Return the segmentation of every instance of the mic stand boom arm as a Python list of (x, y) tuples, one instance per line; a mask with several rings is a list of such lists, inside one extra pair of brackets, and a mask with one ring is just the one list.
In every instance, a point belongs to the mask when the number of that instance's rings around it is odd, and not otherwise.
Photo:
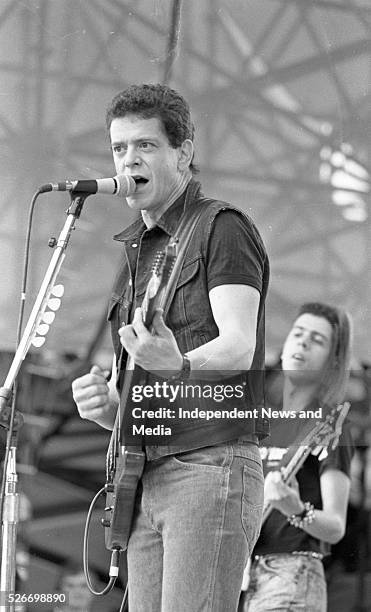
[(89, 194), (74, 194), (72, 191), (71, 195), (72, 201), (67, 213), (67, 218), (60, 234), (52, 257), (30, 315), (4, 384), (5, 389), (11, 389), (17, 374), (37, 332), (37, 327), (41, 322), (57, 276), (65, 257), (65, 253), (69, 240), (71, 232), (74, 228), (76, 219), (80, 216), (84, 201)]
[(71, 192), (71, 204), (67, 211), (67, 218), (60, 234), (52, 257), (22, 336), (16, 351), (3, 387), (0, 387), (0, 426), (10, 430), (15, 424), (15, 431), (11, 433), (11, 445), (6, 468), (6, 486), (4, 500), (4, 515), (1, 519), (2, 525), (2, 544), (0, 582), (0, 612), (14, 612), (14, 597), (10, 597), (15, 591), (16, 543), (16, 537), (18, 518), (18, 504), (16, 462), (16, 444), (17, 436), (15, 432), (21, 423), (21, 415), (15, 416), (9, 409), (8, 404), (11, 399), (13, 386), (18, 372), (37, 333), (37, 328), (41, 323), (59, 271), (65, 258), (65, 253), (71, 233), (74, 228), (76, 220), (80, 215), (85, 199), (89, 194)]

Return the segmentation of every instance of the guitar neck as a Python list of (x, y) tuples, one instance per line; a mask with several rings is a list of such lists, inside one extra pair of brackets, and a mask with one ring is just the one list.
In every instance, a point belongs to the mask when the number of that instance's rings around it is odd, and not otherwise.
[[(327, 422), (332, 420), (331, 415), (328, 415), (325, 422), (318, 422), (306, 436), (304, 436), (303, 440), (297, 442), (297, 448), (287, 463), (285, 463), (285, 456), (281, 463), (280, 468), (282, 479), (285, 484), (290, 484), (291, 481), (303, 465), (305, 461), (312, 451), (319, 445), (321, 437), (326, 429)], [(274, 508), (270, 503), (263, 506), (263, 512), (262, 525), (267, 520)], [(295, 449), (295, 444), (288, 448), (288, 455)]]
[[(287, 465), (281, 468), (282, 479), (284, 483), (289, 484), (293, 478), (297, 473), (303, 465), (312, 450), (311, 446), (307, 445), (305, 446), (300, 446), (292, 457)], [(262, 526), (270, 515), (274, 508), (269, 502), (268, 504), (264, 505), (263, 509)]]
[(115, 419), (106, 456), (106, 476), (108, 481), (111, 480), (115, 471), (117, 458), (119, 454), (119, 450), (121, 441), (121, 428), (123, 420), (123, 414), (126, 402), (129, 395), (132, 378), (132, 374), (135, 366), (134, 361), (130, 355), (128, 355), (126, 363), (126, 368), (122, 392), (121, 393), (120, 401), (117, 408)]
[[(166, 297), (166, 292), (168, 288), (168, 282), (175, 263), (176, 255), (176, 248), (175, 244), (169, 244), (164, 251), (157, 253), (154, 263), (151, 277), (146, 289), (141, 308), (143, 321), (147, 329), (151, 331), (152, 323), (153, 318), (158, 308), (163, 308)], [(117, 459), (119, 455), (122, 436), (122, 430), (125, 410), (130, 394), (132, 385), (136, 370), (135, 362), (131, 356), (127, 355), (126, 361), (125, 374), (123, 378), (119, 404), (111, 437), (107, 453), (106, 464), (107, 479), (112, 479), (116, 469)]]

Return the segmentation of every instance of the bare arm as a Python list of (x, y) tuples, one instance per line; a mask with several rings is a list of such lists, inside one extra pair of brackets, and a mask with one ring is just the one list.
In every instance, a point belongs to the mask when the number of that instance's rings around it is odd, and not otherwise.
[(322, 474), (320, 480), (321, 493), (323, 504), (323, 510), (316, 510), (315, 518), (312, 523), (304, 528), (306, 532), (315, 537), (331, 544), (335, 544), (344, 536), (346, 525), (346, 519), (350, 487), (350, 480), (341, 470), (329, 469)]
[[(220, 334), (211, 341), (187, 353), (191, 362), (191, 367), (198, 378), (202, 372), (219, 371), (217, 372), (248, 370), (251, 365), (256, 343), (256, 334), (257, 318), (260, 296), (256, 289), (247, 285), (232, 284), (219, 286), (212, 289), (209, 294), (213, 315)], [(170, 371), (179, 371), (182, 364), (182, 356), (171, 330), (165, 325), (161, 313), (156, 313), (153, 322), (153, 335), (146, 329), (143, 323), (140, 309), (137, 309), (132, 324), (121, 328), (119, 331), (121, 342), (136, 363), (146, 370), (151, 371), (165, 370)]]
[(187, 353), (190, 358), (193, 369), (198, 371), (207, 370), (221, 371), (226, 370), (250, 370), (255, 349), (256, 339), (257, 316), (260, 298), (260, 294), (255, 288), (245, 285), (237, 285), (233, 284), (219, 286), (212, 289), (209, 294), (213, 315), (219, 331), (218, 337), (211, 341)]

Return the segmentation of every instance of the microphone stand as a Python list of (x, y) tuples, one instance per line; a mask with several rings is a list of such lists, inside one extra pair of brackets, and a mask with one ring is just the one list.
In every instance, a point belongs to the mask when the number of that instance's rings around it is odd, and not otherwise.
[(6, 612), (14, 609), (14, 593), (16, 573), (16, 534), (19, 512), (19, 496), (17, 492), (17, 485), (18, 477), (16, 471), (16, 452), (18, 428), (14, 427), (12, 435), (12, 439), (8, 459), (6, 473), (6, 480), (3, 510), (2, 533), (1, 568), (0, 583), (1, 602), (0, 607), (1, 612)]
[(20, 368), (34, 339), (37, 335), (37, 328), (42, 322), (54, 284), (65, 257), (65, 253), (76, 219), (80, 216), (85, 199), (89, 194), (71, 191), (71, 202), (67, 212), (67, 218), (55, 246), (55, 250), (43, 280), (41, 286), (3, 386), (0, 390), (0, 426), (9, 429), (10, 444), (9, 453), (5, 456), (6, 464), (6, 478), (2, 524), (2, 545), (0, 579), (0, 612), (14, 612), (15, 608), (14, 596), (15, 592), (16, 560), (16, 542), (19, 507), (19, 500), (17, 491), (16, 452), (18, 437), (17, 433), (23, 419), (19, 412), (15, 411), (14, 401), (10, 410), (9, 407), (13, 386)]

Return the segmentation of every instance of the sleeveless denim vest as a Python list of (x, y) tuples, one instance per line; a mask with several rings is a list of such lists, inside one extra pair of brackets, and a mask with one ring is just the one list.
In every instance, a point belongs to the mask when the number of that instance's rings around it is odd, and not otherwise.
[[(203, 198), (198, 181), (191, 180), (186, 190), (185, 197), (181, 198), (168, 209), (158, 223), (162, 228), (155, 227), (148, 231), (140, 218), (124, 231), (113, 237), (124, 244), (123, 258), (114, 285), (109, 305), (108, 318), (111, 324), (112, 339), (117, 362), (121, 361), (121, 368), (125, 368), (125, 360), (120, 359), (122, 349), (117, 331), (123, 324), (127, 324), (136, 305), (140, 305), (145, 293), (146, 282), (135, 277), (138, 250), (148, 262), (156, 250), (164, 247), (177, 228), (183, 208), (203, 206), (204, 210), (194, 233), (186, 255), (166, 321), (173, 333), (181, 352), (187, 352), (210, 341), (218, 336), (218, 330), (213, 317), (208, 294), (206, 261), (207, 247), (213, 223), (216, 217), (222, 210), (229, 209), (233, 210), (247, 219), (255, 240), (258, 244), (266, 263), (263, 278), (263, 287), (259, 309), (256, 348), (251, 369), (257, 374), (248, 381), (248, 396), (253, 399), (253, 404), (261, 406), (264, 400), (263, 384), (264, 356), (264, 301), (268, 283), (269, 271), (268, 261), (262, 241), (254, 225), (247, 215), (227, 203)], [(213, 420), (201, 424), (199, 420), (180, 423), (176, 435), (176, 452), (209, 445), (212, 438), (213, 444), (238, 438), (245, 433), (255, 433), (260, 437), (264, 437), (269, 433), (267, 420), (258, 418), (247, 422), (242, 433), (239, 424)], [(153, 457), (165, 455), (175, 452), (163, 444), (147, 453)], [(233, 378), (235, 385), (242, 381), (247, 382), (244, 374)], [(248, 409), (245, 398), (237, 408)], [(122, 380), (122, 370), (118, 375), (118, 381)], [(117, 390), (120, 392), (120, 381)]]

